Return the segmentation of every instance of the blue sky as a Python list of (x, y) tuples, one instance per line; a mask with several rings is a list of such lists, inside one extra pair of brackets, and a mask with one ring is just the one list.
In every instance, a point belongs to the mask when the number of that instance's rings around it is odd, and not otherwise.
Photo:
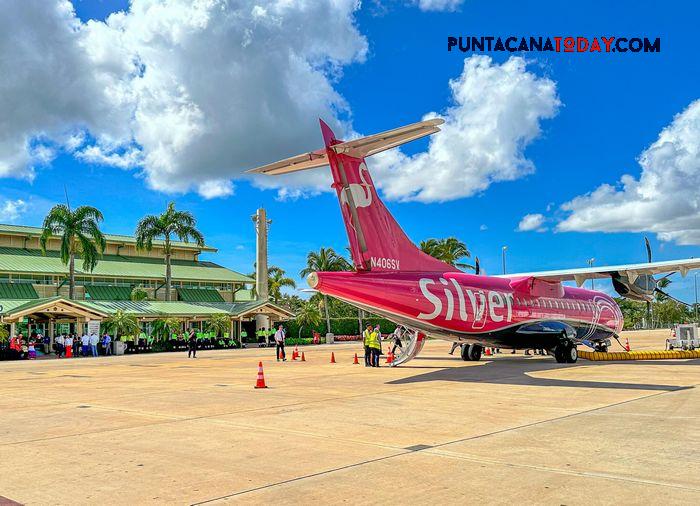
[[(507, 264), (510, 272), (585, 266), (588, 258), (595, 257), (596, 265), (644, 262), (643, 232), (568, 232), (553, 230), (568, 215), (560, 206), (607, 183), (616, 186), (625, 173), (638, 179), (642, 170), (637, 159), (692, 102), (700, 97), (700, 67), (694, 46), (699, 7), (689, 1), (683, 9), (655, 2), (593, 2), (579, 6), (558, 2), (539, 2), (536, 9), (521, 2), (464, 1), (455, 12), (427, 11), (399, 0), (379, 3), (367, 1), (351, 14), (356, 29), (368, 43), (363, 58), (348, 58), (329, 74), (334, 91), (343, 97), (348, 109), (337, 117), (351, 122), (353, 131), (369, 134), (417, 121), (429, 111), (443, 112), (454, 102), (447, 82), (460, 76), (468, 53), (446, 52), (447, 35), (583, 35), (591, 37), (601, 35), (662, 37), (660, 54), (571, 54), (525, 53), (529, 72), (554, 82), (560, 105), (554, 117), (539, 121), (541, 133), (525, 147), (524, 156), (533, 164), (534, 172), (511, 181), (495, 182), (477, 194), (444, 202), (390, 201), (388, 206), (413, 240), (454, 235), (464, 241), (489, 273), (500, 273), (502, 245), (508, 245)], [(129, 170), (83, 161), (62, 149), (48, 163), (36, 168), (33, 181), (9, 176), (0, 180), (5, 200), (21, 199), (28, 204), (14, 221), (37, 226), (51, 204), (64, 200), (64, 184), (72, 204), (97, 205), (105, 214), (105, 231), (130, 234), (143, 214), (160, 212), (171, 199), (181, 208), (193, 211), (208, 242), (220, 250), (209, 258), (235, 270), (250, 272), (254, 258), (254, 233), (250, 216), (263, 204), (273, 222), (270, 232), (270, 261), (297, 277), (308, 251), (327, 245), (343, 252), (347, 242), (335, 197), (327, 192), (295, 199), (279, 199), (277, 189), (263, 190), (233, 176), (235, 189), (231, 195), (209, 199), (194, 191), (155, 191), (139, 166)], [(660, 241), (657, 234), (665, 230), (647, 226), (656, 261), (700, 255), (697, 241)], [(126, 1), (74, 1), (75, 11), (81, 21), (102, 21), (112, 12), (128, 8)], [(523, 215), (543, 213), (545, 231), (517, 231)], [(675, 276), (672, 293), (687, 300), (693, 300), (692, 279)], [(664, 199), (697, 199), (698, 188), (690, 186), (685, 195), (667, 194)], [(320, 132), (316, 143), (287, 149), (288, 156), (321, 146)], [(403, 147), (407, 156), (426, 150), (427, 141)], [(512, 54), (490, 53), (494, 65), (503, 64)], [(276, 160), (281, 152), (271, 152), (269, 160), (256, 154), (259, 165)], [(295, 126), (279, 124), (280, 138)]]

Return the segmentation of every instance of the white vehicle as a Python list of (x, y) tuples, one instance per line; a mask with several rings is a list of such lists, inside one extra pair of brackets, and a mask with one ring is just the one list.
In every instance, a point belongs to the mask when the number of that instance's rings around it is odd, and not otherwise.
[(697, 324), (676, 324), (674, 328), (671, 331), (671, 338), (667, 339), (666, 343), (667, 349), (671, 350), (676, 349), (689, 350), (693, 350), (700, 347), (700, 333)]

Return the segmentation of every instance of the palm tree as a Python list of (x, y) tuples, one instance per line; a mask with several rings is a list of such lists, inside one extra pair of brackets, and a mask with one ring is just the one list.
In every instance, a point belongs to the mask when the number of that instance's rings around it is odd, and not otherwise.
[(151, 329), (152, 336), (157, 340), (166, 341), (174, 334), (180, 333), (181, 327), (181, 320), (173, 317), (165, 317), (167, 318), (158, 319), (153, 322)]
[(148, 300), (148, 292), (144, 289), (140, 287), (134, 287), (131, 292), (130, 295), (130, 300), (133, 301), (141, 301)]
[[(285, 287), (296, 288), (296, 283), (292, 278), (286, 277), (286, 271), (280, 267), (274, 266), (268, 266), (268, 296), (273, 302), (278, 303), (285, 297), (281, 292), (281, 289)], [(257, 264), (253, 263), (254, 272), (250, 273), (248, 277), (255, 278), (256, 276)], [(256, 293), (257, 295), (257, 287), (255, 287)]]
[(115, 342), (120, 334), (127, 335), (132, 333), (137, 334), (140, 332), (140, 326), (137, 319), (134, 315), (128, 314), (122, 310), (118, 310), (112, 315), (103, 321), (106, 328), (111, 330), (114, 334)]
[(450, 237), (443, 239), (429, 239), (420, 243), (420, 249), (425, 253), (450, 265), (460, 268), (475, 269), (474, 266), (464, 263), (458, 262), (462, 258), (470, 258), (471, 254), (465, 244), (454, 237)]
[(282, 297), (281, 289), (285, 287), (296, 288), (296, 282), (291, 278), (285, 276), (285, 271), (279, 267), (273, 266), (268, 269), (268, 293), (273, 302), (278, 303)]
[(171, 256), (172, 252), (171, 237), (176, 236), (180, 241), (187, 242), (191, 239), (200, 247), (204, 247), (204, 237), (196, 227), (196, 219), (189, 211), (175, 211), (175, 202), (169, 202), (166, 211), (158, 216), (152, 215), (147, 215), (139, 221), (136, 231), (136, 245), (138, 249), (152, 250), (153, 240), (159, 238), (163, 238), (166, 270), (166, 301), (171, 301)]
[(211, 316), (206, 325), (207, 331), (215, 333), (216, 337), (221, 337), (224, 333), (229, 332), (231, 320), (230, 316), (224, 313), (216, 314)]
[(306, 301), (297, 312), (295, 319), (299, 326), (299, 338), (301, 338), (302, 327), (307, 326), (311, 329), (320, 323), (321, 319), (321, 314), (318, 306), (319, 305), (311, 301)]
[(46, 216), (43, 223), (43, 231), (40, 239), (41, 251), (45, 255), (48, 240), (54, 236), (59, 236), (61, 241), (60, 254), (61, 262), (69, 267), (69, 298), (73, 300), (75, 293), (75, 258), (79, 253), (83, 262), (82, 266), (84, 271), (92, 272), (105, 248), (106, 241), (98, 226), (99, 222), (103, 220), (102, 212), (91, 206), (81, 206), (72, 211), (68, 205), (59, 204), (53, 207)]
[[(301, 277), (305, 277), (314, 272), (329, 272), (344, 271), (352, 269), (349, 263), (344, 257), (339, 255), (331, 248), (321, 248), (318, 252), (309, 252), (307, 256), (307, 267), (300, 272)], [(323, 304), (327, 326), (327, 334), (331, 331), (329, 310), (328, 309), (328, 298), (324, 293), (323, 298)]]

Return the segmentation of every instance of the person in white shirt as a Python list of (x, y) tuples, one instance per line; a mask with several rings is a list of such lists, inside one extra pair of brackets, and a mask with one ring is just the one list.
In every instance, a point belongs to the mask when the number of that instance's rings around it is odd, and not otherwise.
[(97, 335), (94, 333), (89, 336), (89, 343), (91, 352), (93, 357), (97, 357), (98, 356), (97, 345), (99, 340)]
[(57, 357), (60, 358), (64, 352), (64, 345), (65, 343), (63, 334), (60, 334), (55, 338), (54, 342), (54, 346)]
[(281, 356), (283, 361), (286, 361), (286, 356), (284, 347), (285, 341), (285, 332), (283, 326), (279, 325), (278, 329), (275, 333), (276, 350), (277, 356), (277, 361), (279, 361)]
[(90, 338), (86, 333), (82, 336), (81, 341), (82, 348), (81, 351), (81, 355), (84, 357), (88, 356), (89, 352), (90, 342)]

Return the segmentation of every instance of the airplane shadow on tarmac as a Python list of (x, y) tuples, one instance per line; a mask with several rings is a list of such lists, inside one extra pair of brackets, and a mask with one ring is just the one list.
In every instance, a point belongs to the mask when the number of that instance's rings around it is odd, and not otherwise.
[[(414, 365), (415, 361), (426, 360), (437, 360), (433, 357), (416, 357), (411, 365), (402, 365), (401, 369), (434, 369), (433, 371), (387, 382), (390, 384), (405, 384), (435, 381), (448, 381), (482, 383), (555, 387), (595, 388), (610, 389), (639, 390), (673, 391), (689, 389), (695, 387), (642, 383), (632, 383), (574, 380), (534, 377), (529, 374), (545, 371), (605, 365), (610, 363), (591, 362), (585, 364), (573, 365), (559, 364), (553, 361), (537, 359), (509, 358), (504, 357), (497, 360), (487, 361), (478, 366), (457, 366), (457, 358), (449, 358), (455, 361), (455, 367), (444, 368)], [(691, 362), (700, 364), (700, 360)], [(615, 362), (616, 365), (625, 362)]]

